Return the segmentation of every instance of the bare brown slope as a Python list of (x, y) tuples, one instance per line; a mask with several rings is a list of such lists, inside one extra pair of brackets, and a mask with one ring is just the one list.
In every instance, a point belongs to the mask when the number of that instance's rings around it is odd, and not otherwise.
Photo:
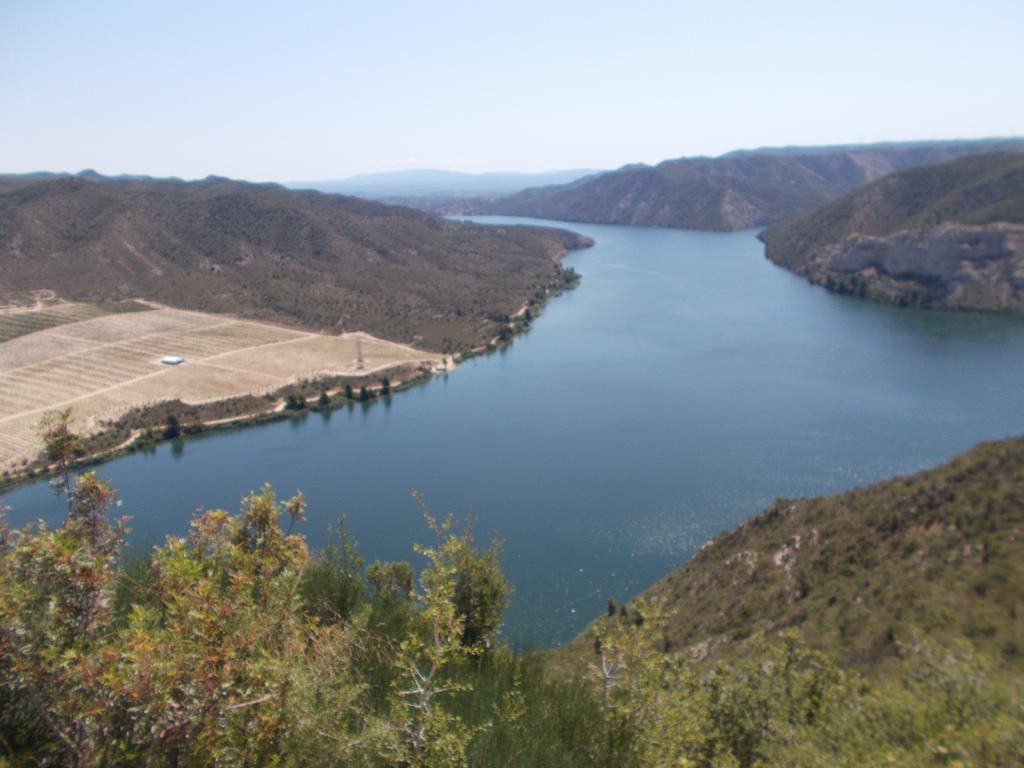
[(1024, 149), (1024, 140), (984, 140), (738, 151), (714, 158), (697, 157), (668, 160), (655, 166), (629, 165), (618, 170), (589, 176), (570, 184), (534, 188), (491, 201), (466, 201), (437, 208), (448, 212), (485, 213), (528, 216), (559, 220), (729, 231), (770, 224), (821, 205), (875, 179), (906, 168), (935, 163), (970, 154)]
[(492, 228), (452, 222), (412, 210), (345, 197), (211, 178), (198, 182), (144, 179), (109, 179), (92, 175), (29, 180), (8, 179), (0, 185), (0, 292), (52, 289), (66, 299), (89, 301), (142, 297), (183, 308), (225, 313), (328, 331), (358, 330), (440, 351), (461, 351), (486, 343), (500, 329), (502, 317), (514, 312), (534, 294), (563, 279), (558, 262), (568, 249), (590, 244), (586, 239), (563, 231), (516, 227)]

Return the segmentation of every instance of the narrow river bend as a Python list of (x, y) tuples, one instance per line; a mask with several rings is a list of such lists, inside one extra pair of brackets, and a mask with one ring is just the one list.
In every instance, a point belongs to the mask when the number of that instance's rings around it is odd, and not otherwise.
[[(302, 489), (310, 504), (304, 529), (314, 547), (342, 514), (366, 559), (412, 559), (411, 544), (429, 537), (409, 490), (419, 488), (436, 513), (476, 514), (478, 539), (498, 535), (505, 541), (504, 565), (517, 590), (504, 624), (507, 638), (536, 647), (568, 640), (604, 609), (608, 596), (626, 599), (687, 558), (702, 542), (764, 508), (774, 497), (828, 493), (935, 464), (985, 439), (1024, 433), (1024, 318), (901, 309), (832, 295), (767, 262), (753, 231), (728, 234), (576, 224), (564, 226), (595, 238), (596, 247), (574, 253), (565, 261), (582, 273), (581, 286), (550, 303), (531, 331), (503, 352), (469, 361), (455, 372), (385, 401), (239, 431), (200, 437), (109, 462), (98, 470), (118, 488), (136, 542), (159, 541), (166, 533), (183, 533), (197, 506), (236, 508), (240, 496), (269, 480), (283, 495)], [(42, 482), (6, 493), (10, 522), (19, 525), (39, 517), (58, 521), (61, 507)], [(526, 221), (480, 216), (489, 224)]]

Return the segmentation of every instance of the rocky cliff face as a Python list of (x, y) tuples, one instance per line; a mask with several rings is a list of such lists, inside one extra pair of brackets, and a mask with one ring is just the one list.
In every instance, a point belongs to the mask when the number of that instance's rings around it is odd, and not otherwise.
[(769, 259), (837, 292), (851, 293), (896, 303), (949, 308), (1024, 311), (1024, 154), (998, 153), (967, 158), (892, 174), (816, 210), (771, 227), (761, 233)]
[(852, 293), (894, 303), (963, 309), (1024, 311), (1024, 225), (997, 223), (979, 226), (946, 224), (924, 229), (903, 230), (881, 237), (853, 234), (838, 242), (816, 248), (796, 270), (812, 281), (838, 292)]

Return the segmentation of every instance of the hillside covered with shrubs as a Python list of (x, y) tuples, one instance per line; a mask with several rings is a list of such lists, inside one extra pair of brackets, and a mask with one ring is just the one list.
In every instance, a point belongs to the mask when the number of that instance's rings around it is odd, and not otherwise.
[[(417, 549), (412, 562), (365, 564), (341, 525), (325, 549), (312, 554), (294, 528), (305, 517), (302, 494), (281, 501), (267, 485), (243, 499), (238, 514), (218, 509), (197, 514), (185, 532), (142, 554), (125, 552), (126, 518), (116, 518), (116, 492), (91, 471), (75, 476), (70, 463), (78, 441), (58, 415), (46, 421), (44, 436), (69, 513), (61, 527), (0, 528), (0, 764), (98, 766), (512, 766), (1011, 765), (1024, 760), (1019, 667), (960, 638), (907, 634), (898, 647), (899, 663), (882, 679), (822, 651), (819, 637), (793, 622), (770, 632), (752, 615), (744, 653), (701, 661), (679, 651), (676, 609), (690, 610), (669, 589), (642, 596), (595, 625), (583, 642), (569, 647), (581, 662), (575, 675), (544, 654), (518, 654), (501, 644), (500, 616), (512, 588), (500, 571), (500, 544), (480, 548), (470, 530), (432, 514), (417, 493), (429, 545)], [(1013, 494), (971, 500), (952, 487), (973, 474), (945, 474), (949, 499), (971, 504), (1012, 503)], [(871, 533), (882, 547), (898, 526), (876, 527)], [(824, 541), (833, 521), (819, 508)], [(744, 536), (755, 536), (762, 524), (746, 525)], [(1020, 441), (1005, 444), (1004, 451), (1021, 453)], [(929, 526), (954, 524), (928, 515)], [(1007, 469), (1019, 488), (1021, 473)]]

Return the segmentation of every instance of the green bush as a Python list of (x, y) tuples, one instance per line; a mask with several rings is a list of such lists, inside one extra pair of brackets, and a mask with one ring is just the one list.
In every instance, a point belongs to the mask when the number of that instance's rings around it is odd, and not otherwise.
[[(1019, 679), (963, 642), (892, 641), (894, 673), (876, 683), (841, 668), (791, 630), (771, 640), (753, 633), (738, 657), (702, 666), (683, 653), (666, 653), (670, 614), (659, 598), (638, 598), (627, 609), (614, 603), (595, 626), (588, 670), (581, 676), (554, 675), (544, 655), (513, 653), (495, 638), (510, 588), (499, 567), (500, 546), (479, 551), (469, 529), (457, 534), (451, 519), (436, 520), (417, 495), (434, 543), (415, 549), (427, 563), (417, 575), (408, 563), (374, 563), (366, 569), (342, 524), (321, 552), (312, 556), (291, 528), (306, 513), (302, 494), (281, 502), (268, 485), (243, 499), (239, 515), (213, 509), (192, 521), (188, 534), (127, 558), (124, 551), (125, 520), (107, 521), (116, 494), (92, 472), (73, 477), (67, 462), (77, 443), (62, 414), (47, 421), (47, 456), (62, 470), (54, 487), (68, 500), (68, 516), (62, 526), (12, 530), (0, 523), (0, 764), (97, 766), (268, 765), (437, 767), (590, 766), (707, 766), (1024, 765), (1024, 716)], [(1004, 656), (1019, 656), (1019, 643), (1006, 642)]]

